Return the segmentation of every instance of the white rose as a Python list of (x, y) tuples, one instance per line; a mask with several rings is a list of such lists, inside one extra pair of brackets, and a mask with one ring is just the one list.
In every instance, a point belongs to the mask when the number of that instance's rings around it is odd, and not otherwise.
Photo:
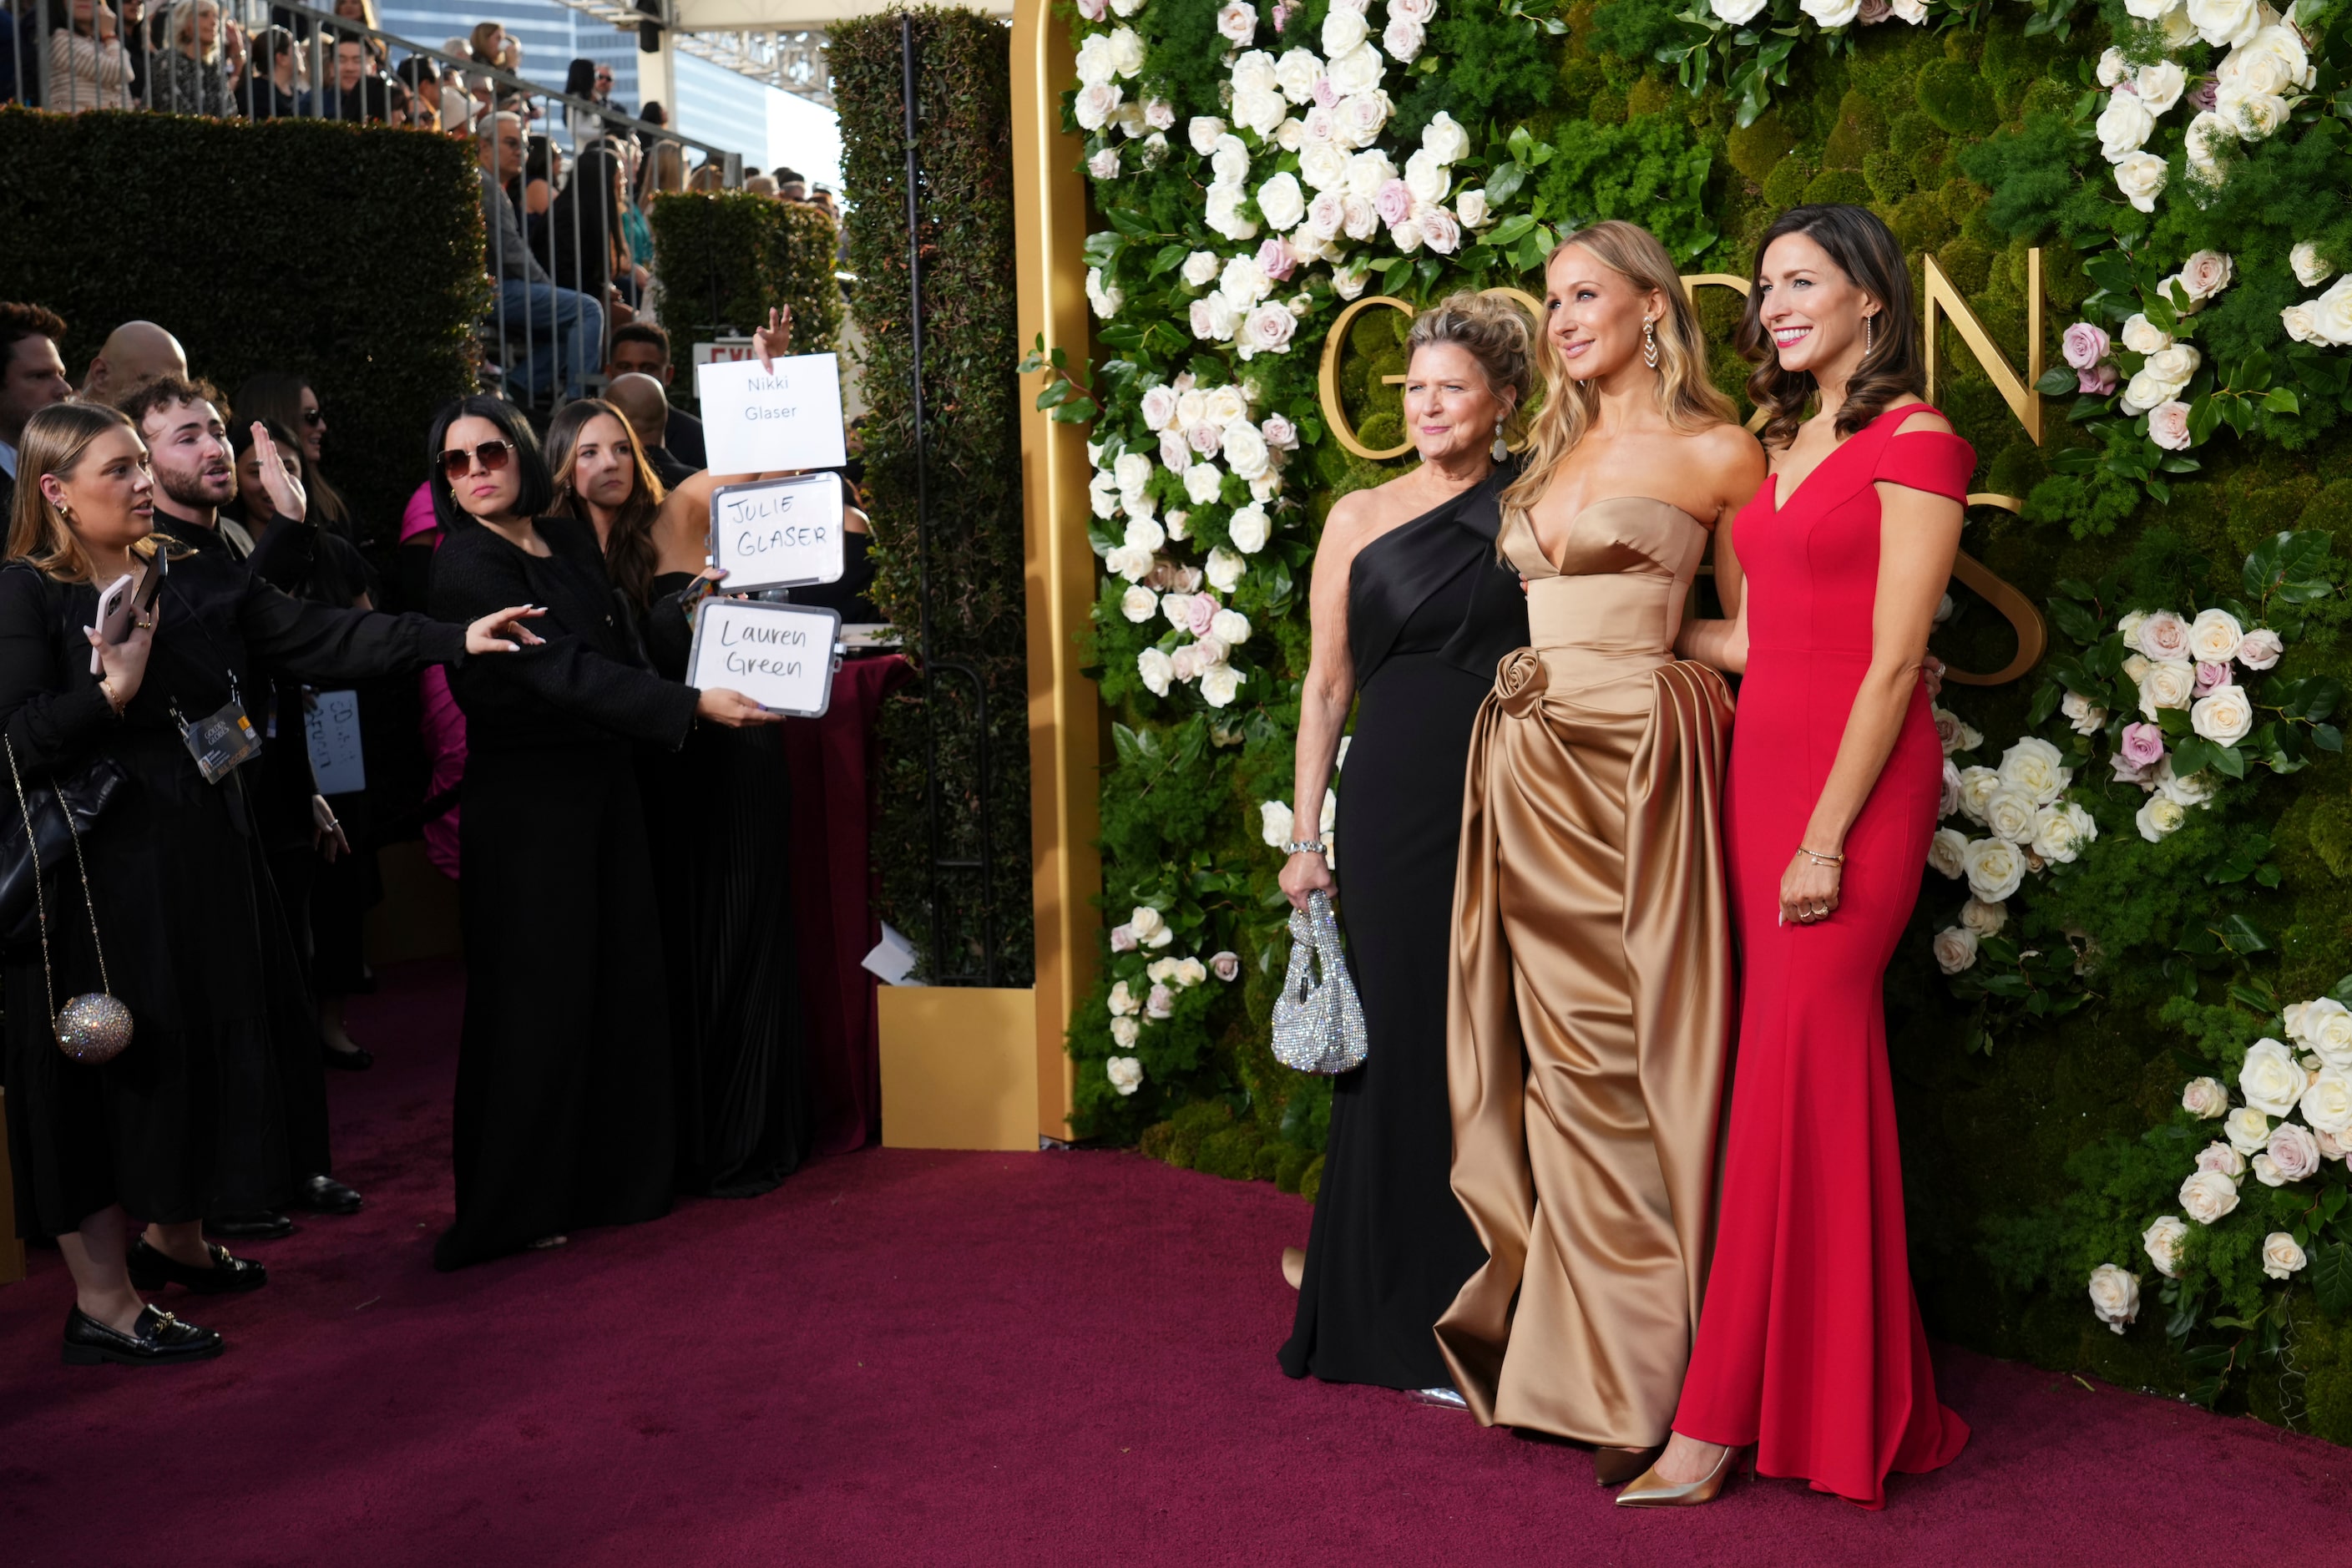
[[(2192, 253), (2183, 263), (2180, 271), (2166, 281), (2168, 297), (2186, 296), (2192, 311), (2200, 308), (2229, 286), (2234, 276), (2234, 262), (2226, 253), (2208, 248)], [(2168, 286), (2179, 284), (2177, 289)]]
[(1125, 617), (1132, 623), (1141, 624), (1153, 618), (1159, 612), (1159, 596), (1150, 588), (1138, 584), (1130, 585), (1122, 595), (1120, 607)]
[(2175, 658), (2151, 663), (2139, 683), (2141, 712), (2147, 721), (2155, 721), (2164, 709), (2187, 710), (2194, 699), (2196, 683), (2195, 666), (2189, 660)]
[(1916, 26), (1925, 24), (1927, 14), (1926, 0), (1891, 0), (1890, 9), (1893, 15), (1908, 25)]
[(2206, 769), (2185, 778), (2178, 774), (2168, 756), (2158, 764), (2153, 783), (2163, 796), (2184, 807), (2204, 805), (2216, 792), (2213, 774)]
[(1119, 26), (1108, 35), (1109, 52), (1117, 73), (1119, 77), (1132, 79), (1139, 73), (1144, 62), (1144, 46), (1138, 35), (1130, 27)]
[(2306, 287), (2315, 287), (2333, 274), (2333, 268), (2310, 241), (2295, 244), (2291, 252), (2290, 266), (2298, 282)]
[(2111, 93), (2094, 127), (2101, 142), (2101, 153), (2112, 163), (2119, 163), (2126, 158), (2138, 153), (2155, 131), (2156, 118), (2135, 93), (2120, 89)]
[(2305, 1005), (2300, 1019), (2303, 1032), (2298, 1037), (2331, 1066), (2352, 1068), (2352, 1011), (2332, 998), (2320, 998)]
[(1152, 552), (1123, 544), (1108, 552), (1104, 558), (1106, 572), (1134, 584), (1150, 574), (1156, 563)]
[(2254, 717), (2252, 703), (2243, 688), (2233, 685), (2220, 688), (2195, 702), (2191, 710), (2192, 727), (2197, 734), (2221, 746), (2234, 745), (2251, 731)]
[(1948, 975), (1963, 972), (1975, 964), (1978, 957), (1979, 937), (1973, 932), (1958, 926), (1942, 929), (1933, 939), (1932, 951), (1941, 971)]
[(1423, 131), (1420, 150), (1428, 153), (1443, 165), (1451, 165), (1467, 157), (1471, 149), (1470, 138), (1466, 130), (1447, 112), (1440, 110)]
[(1131, 911), (1129, 922), (1141, 946), (1155, 948), (1165, 948), (1173, 939), (1173, 932), (1160, 911), (1150, 906), (1135, 906)]
[(1307, 48), (1293, 47), (1281, 57), (1276, 66), (1276, 79), (1284, 95), (1294, 104), (1305, 106), (1314, 98), (1314, 88), (1322, 76), (1322, 61), (1316, 54)]
[(1269, 84), (1263, 87), (1235, 88), (1229, 105), (1235, 123), (1270, 140), (1274, 139), (1287, 118), (1287, 101), (1277, 88)]
[[(1149, 429), (1157, 432), (1168, 429), (1176, 416), (1177, 395), (1165, 384), (1158, 384), (1147, 389), (1140, 399), (1140, 412)], [(1194, 255), (1205, 256), (1210, 253), (1201, 252)]]
[(1114, 984), (1107, 997), (1107, 1010), (1113, 1017), (1131, 1016), (1140, 1010), (1140, 1003), (1133, 994), (1128, 982), (1121, 980)]
[(2206, 43), (2215, 47), (2235, 47), (2250, 40), (2263, 26), (2263, 6), (2254, 0), (2187, 0), (2187, 18)]
[(2224, 610), (2211, 608), (2200, 612), (2189, 628), (2188, 638), (2189, 656), (2197, 662), (2223, 663), (2236, 657), (2245, 636), (2236, 618)]
[(1242, 213), (1243, 192), (1237, 184), (1213, 184), (1204, 197), (1203, 218), (1208, 226), (1228, 239), (1238, 241), (1255, 237), (1259, 226)]
[(1986, 825), (1994, 835), (2013, 844), (2024, 845), (2033, 837), (2038, 809), (2032, 795), (2022, 788), (2010, 784), (1996, 790), (1987, 804)]
[(2214, 1078), (2204, 1076), (2191, 1080), (2184, 1089), (2182, 1099), (2183, 1110), (2201, 1120), (2210, 1120), (2225, 1116), (2230, 1109), (2227, 1091)]
[(1180, 988), (1188, 988), (1204, 983), (1208, 976), (1208, 969), (1198, 956), (1189, 956), (1178, 962), (1171, 977)]
[(1255, 554), (1263, 549), (1270, 535), (1269, 519), (1262, 508), (1253, 504), (1237, 509), (1232, 515), (1228, 526), (1229, 538), (1234, 548), (1246, 554)]
[(1247, 641), (1252, 630), (1249, 620), (1238, 612), (1228, 608), (1218, 610), (1212, 620), (1212, 635), (1229, 647), (1238, 646)]
[(1122, 1096), (1129, 1096), (1135, 1093), (1143, 1080), (1143, 1071), (1139, 1059), (1132, 1056), (1117, 1056), (1105, 1059), (1106, 1077), (1116, 1091)]
[[(1146, 488), (1151, 476), (1152, 467), (1150, 457), (1139, 452), (1127, 452), (1115, 458), (1111, 472), (1118, 489), (1126, 494), (1139, 493)], [(1171, 413), (1174, 399), (1163, 386), (1152, 390), (1162, 394)], [(1148, 414), (1150, 404), (1150, 395), (1148, 392), (1145, 401)]]
[[(2153, 325), (2144, 313), (2133, 313), (2125, 323), (2119, 337), (2124, 346), (2132, 352), (2146, 355), (2151, 355), (2171, 345), (2171, 337)], [(2126, 641), (2135, 640), (2136, 633), (2127, 635)]]
[(1847, 26), (1853, 22), (1860, 9), (1860, 0), (1801, 0), (1801, 9), (1824, 29), (1832, 30)]
[(1964, 902), (1958, 916), (1959, 924), (1980, 938), (1995, 936), (2003, 929), (2006, 920), (2005, 905), (1998, 902), (1989, 902), (1971, 897)]
[(1260, 827), (1262, 841), (1270, 847), (1280, 848), (1294, 838), (1295, 826), (1293, 813), (1288, 805), (1279, 802), (1268, 801), (1261, 804), (1261, 823)]
[(2298, 25), (2281, 18), (2263, 26), (2252, 38), (2234, 51), (2231, 59), (2243, 59), (2241, 68), (2250, 70), (2255, 67), (2276, 68), (2266, 90), (2283, 93), (2294, 89), (2310, 89), (2316, 84), (2316, 73)]
[[(1181, 267), (1181, 277), (1187, 285), (1196, 288), (1204, 287), (1218, 276), (1221, 263), (1214, 251), (1200, 250), (1189, 254)], [(1165, 428), (1163, 425), (1152, 428)]]
[(2178, 1200), (2189, 1218), (2201, 1225), (2210, 1226), (2235, 1209), (2240, 1202), (2237, 1185), (2228, 1177), (2211, 1172), (2199, 1172), (2186, 1179), (2179, 1191)]
[(1165, 542), (1165, 535), (1161, 526), (1148, 517), (1132, 517), (1128, 524), (1122, 542), (1127, 548), (1142, 550), (1149, 552), (1157, 552)]
[(2210, 1142), (2198, 1155), (2194, 1163), (2194, 1169), (2200, 1171), (2214, 1171), (2234, 1179), (2243, 1175), (2248, 1169), (2246, 1158), (2226, 1142)]
[(2000, 902), (2011, 896), (2021, 883), (2026, 868), (2024, 856), (2019, 847), (2000, 837), (1987, 837), (1969, 841), (1964, 853), (1963, 868), (1973, 896), (1987, 902)]
[(1211, 504), (1216, 500), (1222, 487), (1223, 472), (1214, 462), (1203, 462), (1192, 467), (1184, 473), (1184, 483), (1188, 500), (1196, 506)]
[(1288, 172), (1276, 175), (1258, 187), (1257, 201), (1262, 215), (1273, 227), (1286, 230), (1296, 226), (1305, 216), (1306, 200), (1297, 178)]
[(1215, 117), (1194, 117), (1188, 121), (1187, 135), (1190, 144), (1196, 154), (1204, 157), (1211, 156), (1219, 142), (1227, 132), (1226, 121)]
[(1077, 80), (1082, 87), (1094, 87), (1109, 83), (1117, 73), (1111, 39), (1108, 35), (1095, 34), (1084, 38), (1076, 52), (1076, 67)]
[(1415, 210), (1414, 219), (1420, 226), (1423, 242), (1434, 254), (1449, 255), (1457, 249), (1462, 240), (1462, 231), (1452, 213), (1443, 206), (1431, 205)]
[(1381, 188), (1398, 174), (1395, 167), (1384, 153), (1373, 148), (1353, 154), (1349, 161), (1345, 189), (1346, 195), (1370, 199), (1376, 197)]
[(2088, 1290), (2096, 1318), (2119, 1335), (2136, 1320), (2139, 1303), (2139, 1277), (2113, 1264), (2102, 1264), (2094, 1270), (2090, 1278)]
[(2272, 1279), (2284, 1279), (2305, 1267), (2308, 1261), (2305, 1253), (2290, 1234), (2284, 1232), (2273, 1232), (2266, 1237), (2262, 1253), (2263, 1270)]
[(1122, 89), (1114, 83), (1099, 83), (1083, 87), (1077, 96), (1074, 108), (1075, 118), (1082, 130), (1098, 131), (1111, 120), (1118, 109), (1123, 98)]
[(2269, 1152), (2266, 1151), (2254, 1155), (2250, 1163), (2250, 1169), (2259, 1182), (2265, 1185), (2274, 1187), (2283, 1185), (2284, 1182)]
[(1139, 1037), (1140, 1030), (1137, 1018), (1121, 1016), (1111, 1020), (1110, 1032), (1116, 1045), (1124, 1049), (1132, 1049)]
[(2028, 847), (2045, 860), (2069, 864), (2076, 858), (2082, 844), (2095, 840), (2095, 825), (2081, 806), (2070, 803), (2044, 807), (2034, 817)]
[(2314, 1076), (2297, 1104), (2305, 1122), (2315, 1131), (2340, 1135), (2352, 1131), (2352, 1077), (2343, 1068), (2327, 1065)]
[(1421, 247), (1424, 238), (1420, 224), (1416, 217), (1409, 216), (1389, 228), (1389, 238), (1401, 253), (1409, 254)]
[(2247, 1105), (2271, 1116), (2284, 1116), (2294, 1110), (2310, 1079), (2287, 1047), (2275, 1039), (2263, 1038), (2248, 1048), (2237, 1082)]
[(1191, 302), (1188, 312), (1189, 325), (1196, 338), (1211, 342), (1230, 342), (1240, 323), (1241, 312), (1219, 291), (1213, 291)]
[[(1146, 126), (1156, 132), (1163, 132), (1174, 126), (1174, 107), (1163, 99), (1147, 100), (1143, 107)], [(1160, 137), (1160, 143), (1163, 152), (1166, 145), (1165, 137)]]
[(1454, 209), (1461, 225), (1466, 229), (1475, 229), (1485, 226), (1490, 218), (1487, 198), (1483, 187), (1468, 187), (1458, 193), (1455, 197)]
[(1370, 42), (1363, 42), (1344, 52), (1329, 56), (1326, 73), (1329, 87), (1343, 97), (1370, 91), (1379, 86), (1386, 68), (1385, 58)]
[[(1336, 270), (1333, 276), (1333, 288), (1342, 300), (1352, 300), (1361, 296), (1368, 285), (1369, 278), (1369, 263), (1360, 260), (1348, 267)], [(1365, 204), (1368, 213), (1370, 204)]]
[(1410, 63), (1421, 54), (1425, 41), (1425, 31), (1423, 25), (1409, 18), (1391, 15), (1381, 34), (1381, 47), (1392, 58), (1403, 63)]
[(1204, 389), (1200, 416), (1222, 429), (1247, 417), (1249, 411), (1249, 399), (1239, 387), (1227, 384)]
[(2226, 153), (2238, 141), (2237, 122), (2215, 110), (2204, 110), (2192, 116), (2183, 137), (2188, 169), (2207, 184), (2218, 185), (2225, 182), (2227, 172)]
[(1296, 332), (1297, 318), (1284, 306), (1269, 303), (1251, 311), (1243, 323), (1237, 340), (1248, 350), (1257, 352), (1280, 352), (1286, 350)]
[(1236, 421), (1224, 428), (1223, 439), (1224, 457), (1232, 471), (1245, 479), (1254, 479), (1265, 474), (1269, 467), (1270, 457), (1263, 438), (1256, 428), (1245, 421)]
[(1768, 0), (1710, 0), (1710, 7), (1717, 18), (1734, 26), (1743, 26), (1763, 10)]
[(1334, 5), (1328, 13), (1323, 25), (1320, 37), (1324, 57), (1328, 60), (1343, 55), (1363, 44), (1370, 36), (1370, 28), (1362, 14)]
[(2250, 92), (2226, 83), (2217, 90), (2214, 111), (2243, 140), (2259, 142), (2275, 133), (2291, 112), (2284, 96)]
[(2156, 196), (2164, 189), (2168, 177), (2168, 169), (2164, 159), (2144, 152), (2133, 153), (2114, 164), (2114, 174), (2117, 187), (2133, 207), (2143, 213), (2153, 213)]
[(1156, 647), (1143, 649), (1138, 656), (1138, 674), (1144, 686), (1156, 696), (1164, 697), (1169, 694), (1173, 676), (1172, 661), (1168, 654)]
[(2136, 68), (2119, 47), (2109, 47), (2103, 53), (2096, 65), (2096, 79), (2101, 88), (2113, 89), (2133, 77)]
[(2015, 742), (2003, 755), (1997, 773), (2002, 782), (2026, 790), (2037, 806), (2050, 805), (2064, 790), (2072, 773), (2062, 765), (2062, 754), (2053, 743), (2031, 735)]
[(1956, 829), (1941, 827), (1931, 838), (1927, 855), (1927, 865), (1945, 876), (1956, 879), (1964, 875), (1966, 852), (1968, 842), (1966, 836)]
[(2311, 314), (2314, 332), (2323, 341), (2334, 346), (2352, 346), (2352, 274), (2347, 274), (2315, 300), (2306, 302), (2305, 307)]
[(2176, 343), (2148, 356), (2142, 373), (2154, 377), (2176, 394), (2186, 387), (2201, 363), (2201, 354), (2193, 345)]
[(1210, 153), (1213, 183), (1236, 187), (1244, 181), (1250, 170), (1250, 160), (1247, 147), (1237, 135), (1228, 132), (1218, 138)]
[(2135, 79), (2135, 89), (2141, 101), (2152, 115), (2161, 116), (2178, 102), (2186, 87), (2186, 73), (2178, 63), (2168, 58), (2139, 68)]
[(2120, 410), (2128, 415), (2148, 414), (2173, 399), (2176, 389), (2144, 367), (2133, 375), (2124, 387), (2119, 402)]
[(1963, 816), (1979, 824), (1984, 824), (1990, 797), (2002, 783), (2000, 775), (1993, 768), (1973, 765), (1961, 771), (1959, 776), (1958, 808)]
[(2125, 0), (2127, 14), (2142, 20), (2156, 21), (2168, 11), (2181, 5), (2184, 0)]
[(2151, 843), (2159, 842), (2179, 827), (2185, 820), (2185, 809), (2180, 804), (2159, 792), (2152, 795), (2135, 816), (2135, 825), (2144, 839)]
[(1246, 45), (1254, 37), (1257, 24), (1256, 10), (1244, 0), (1230, 0), (1216, 12), (1216, 26), (1218, 33), (1234, 45)]
[(1173, 423), (1160, 435), (1160, 455), (1162, 464), (1181, 477), (1191, 464), (1192, 455), (1181, 427)]
[(1254, 255), (1242, 253), (1227, 260), (1221, 272), (1218, 284), (1220, 291), (1238, 307), (1246, 308), (1265, 299), (1273, 289), (1273, 281), (1260, 267)]
[(1384, 128), (1393, 110), (1393, 104), (1385, 92), (1376, 88), (1346, 96), (1336, 108), (1334, 120), (1337, 142), (1348, 149), (1369, 149)]
[(1436, 12), (1436, 0), (1388, 0), (1387, 14), (1392, 16), (1402, 16), (1425, 25), (1433, 19)]
[(1206, 563), (1205, 574), (1210, 584), (1219, 592), (1230, 594), (1242, 579), (1247, 564), (1243, 557), (1221, 547), (1212, 551)]
[(2248, 1106), (2241, 1106), (2231, 1111), (2224, 1120), (2223, 1131), (2231, 1147), (2242, 1154), (2250, 1156), (2265, 1151), (2270, 1140), (2270, 1121), (2260, 1110)]
[(2180, 1252), (2189, 1234), (2187, 1226), (2179, 1216), (2166, 1215), (2158, 1218), (2142, 1234), (2144, 1249), (2159, 1273), (2168, 1278), (2174, 1277), (2180, 1262)]
[(1451, 185), (1447, 165), (1424, 148), (1414, 152), (1407, 160), (1403, 174), (1405, 184), (1417, 203), (1436, 203), (1443, 199)]
[(1223, 708), (1230, 705), (1236, 698), (1239, 688), (1246, 678), (1244, 673), (1234, 669), (1230, 664), (1220, 662), (1202, 672), (1199, 684), (1203, 700), (1213, 708)]
[(2312, 1130), (2298, 1122), (2282, 1122), (2274, 1128), (2266, 1152), (2269, 1172), (2260, 1177), (2267, 1185), (2278, 1186), (2308, 1179), (2318, 1173), (2324, 1160)]

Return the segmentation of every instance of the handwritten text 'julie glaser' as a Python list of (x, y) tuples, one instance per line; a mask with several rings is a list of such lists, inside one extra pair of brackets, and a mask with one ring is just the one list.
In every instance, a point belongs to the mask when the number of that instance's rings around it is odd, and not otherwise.
[(803, 670), (803, 659), (780, 657), (782, 649), (799, 649), (804, 658), (809, 644), (808, 630), (803, 626), (761, 625), (730, 620), (719, 627), (725, 672), (735, 675), (763, 675), (795, 679)]

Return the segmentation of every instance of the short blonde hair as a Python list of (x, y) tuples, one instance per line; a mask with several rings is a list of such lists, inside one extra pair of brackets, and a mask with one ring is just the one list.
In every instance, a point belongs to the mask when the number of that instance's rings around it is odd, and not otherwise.
[(1515, 422), (1526, 405), (1531, 387), (1531, 324), (1518, 308), (1504, 298), (1467, 290), (1457, 292), (1414, 317), (1407, 339), (1408, 358), (1421, 348), (1445, 342), (1462, 347), (1477, 362), (1495, 396), (1507, 404), (1510, 421)]

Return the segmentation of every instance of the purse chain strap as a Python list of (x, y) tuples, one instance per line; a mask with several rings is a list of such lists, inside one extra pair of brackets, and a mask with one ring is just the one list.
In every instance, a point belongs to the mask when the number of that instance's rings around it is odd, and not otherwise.
[[(37, 845), (33, 836), (29, 807), (13, 752), (13, 743), (0, 732), (0, 748), (5, 750), (28, 847), (44, 963), (45, 994), (53, 1021), (57, 1015)], [(111, 991), (99, 934), (94, 905), (73, 807), (55, 784), (51, 784), (72, 841), (79, 878), (84, 889), (86, 910), (89, 918), (94, 950), (100, 971), (102, 990), (110, 996)]]

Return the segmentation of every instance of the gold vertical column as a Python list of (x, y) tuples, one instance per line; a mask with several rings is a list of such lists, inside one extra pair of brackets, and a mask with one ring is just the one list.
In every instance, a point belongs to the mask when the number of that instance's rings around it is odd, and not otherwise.
[[(1045, 1136), (1067, 1139), (1074, 1078), (1064, 1038), (1073, 1010), (1095, 978), (1099, 921), (1093, 901), (1101, 890), (1097, 802), (1100, 713), (1097, 689), (1079, 673), (1079, 642), (1095, 594), (1095, 562), (1087, 538), (1089, 473), (1086, 426), (1056, 423), (1033, 406), (1043, 374), (1021, 381), (1035, 952), (1035, 1033), (1038, 1131)], [(1091, 353), (1088, 309), (1084, 291), (1085, 188), (1078, 171), (1084, 149), (1061, 125), (1062, 91), (1076, 80), (1074, 47), (1045, 0), (1015, 0), (1012, 81), (1020, 340), (1025, 351), (1042, 334), (1047, 350), (1061, 347), (1074, 369), (1084, 369)]]

